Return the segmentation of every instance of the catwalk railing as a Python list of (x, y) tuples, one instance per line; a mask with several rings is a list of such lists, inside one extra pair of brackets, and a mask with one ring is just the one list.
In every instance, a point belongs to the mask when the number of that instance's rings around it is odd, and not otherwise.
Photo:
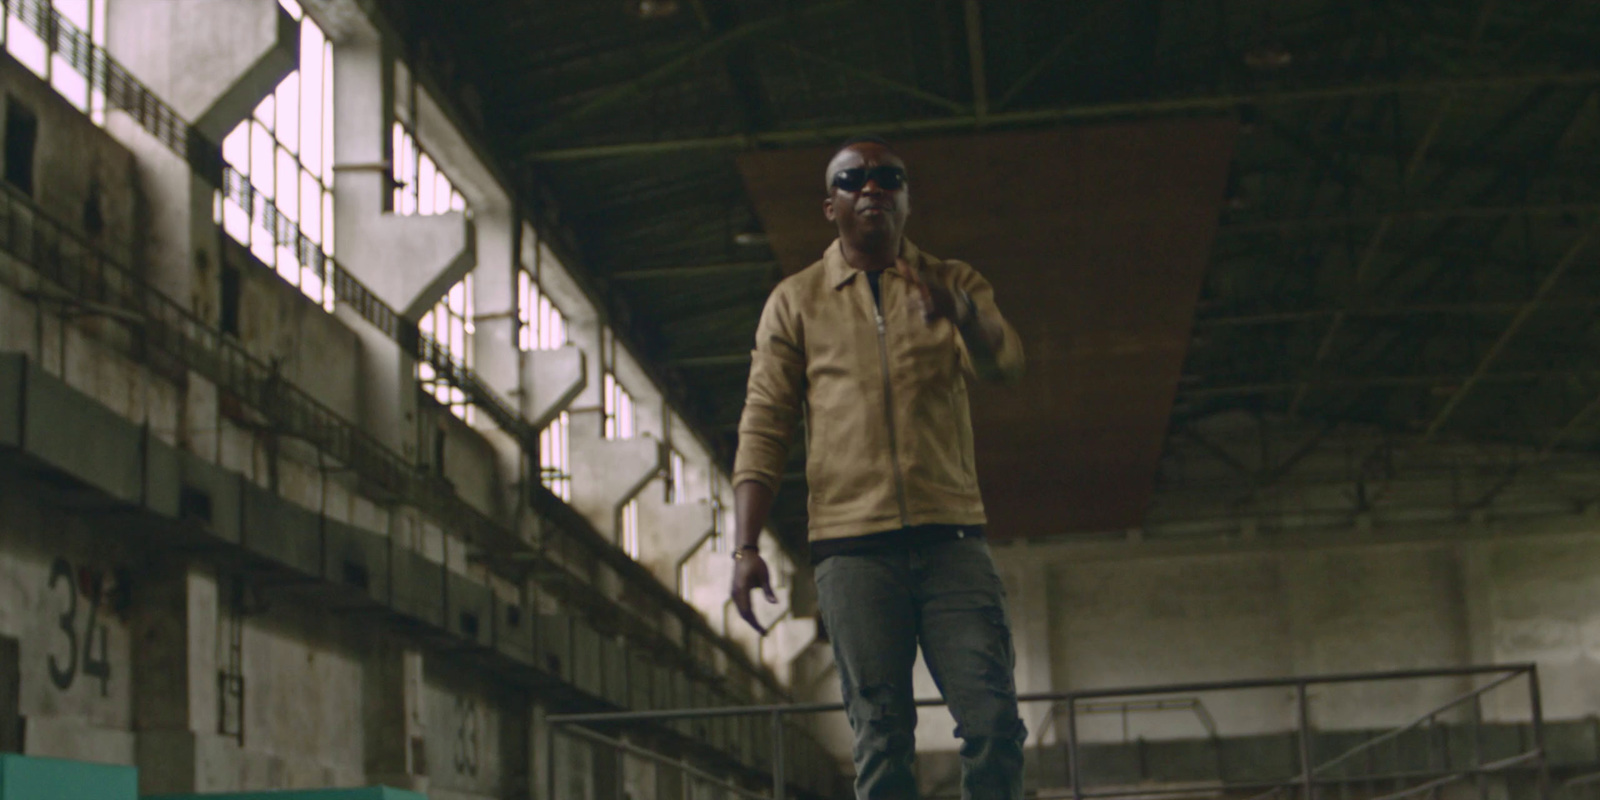
[[(13, 18), (43, 41), (48, 59), (57, 59), (84, 77), (89, 87), (104, 92), (108, 110), (123, 114), (188, 164), (194, 175), (246, 209), (261, 208), (261, 224), (281, 243), (293, 246), (298, 261), (332, 286), (335, 302), (353, 311), (412, 357), (429, 365), (440, 379), (459, 390), (522, 447), (523, 458), (538, 461), (538, 433), (524, 417), (437, 342), (388, 305), (325, 252), (225, 159), (220, 145), (196, 129), (46, 0), (0, 0), (0, 19)], [(351, 468), (366, 468), (377, 486), (424, 510), (487, 554), (492, 567), (515, 564), (561, 584), (587, 606), (615, 608), (608, 597), (547, 557), (549, 553), (530, 554), (516, 536), (459, 499), (444, 482), (417, 477), (415, 468), (354, 427), (330, 424), (331, 412), (306, 395), (293, 412), (301, 426), (348, 456)], [(608, 540), (583, 517), (536, 480), (520, 487), (530, 506), (584, 554), (610, 567), (626, 580), (645, 587), (654, 606), (671, 610), (685, 628), (705, 636), (734, 663), (775, 693), (783, 693), (773, 677), (736, 646), (717, 636), (699, 613)], [(244, 363), (245, 349), (220, 350), (210, 342), (222, 335), (208, 330), (176, 356), (222, 359), (211, 366), (242, 382), (241, 398), (263, 399), (262, 387), (280, 387), (261, 378), (261, 363)], [(167, 316), (186, 315), (178, 330), (200, 330), (206, 326), (176, 304), (167, 302), (159, 312)], [(635, 636), (658, 636), (657, 632), (626, 625)], [(51, 222), (55, 235), (75, 238), (69, 229)], [(79, 244), (96, 260), (106, 260), (91, 247)], [(128, 291), (156, 296), (147, 286)]]
[[(1480, 798), (1489, 798), (1487, 778), (1515, 776), (1529, 780), (1533, 800), (1551, 800), (1551, 784), (1537, 668), (1530, 664), (1348, 674), (1026, 694), (1018, 698), (1024, 706), (1043, 704), (1062, 712), (1058, 745), (1065, 753), (1066, 773), (1062, 786), (1031, 785), (1028, 796), (1088, 800), (1212, 797), (1234, 800), (1317, 800), (1328, 797), (1394, 800), (1435, 794), (1453, 784), (1476, 779)], [(795, 715), (838, 714), (844, 709), (839, 702), (726, 708), (558, 715), (547, 717), (546, 764), (555, 765), (557, 741), (562, 737), (605, 748), (618, 757), (624, 753), (680, 773), (685, 784), (705, 784), (751, 800), (783, 800), (798, 788), (805, 794), (830, 796), (822, 787), (799, 785), (790, 773), (792, 755), (784, 740), (782, 720)], [(1132, 708), (1195, 711), (1209, 734), (1197, 747), (1222, 746), (1213, 712), (1198, 713), (1195, 696), (1259, 691), (1290, 692), (1295, 710), (1289, 729), (1273, 733), (1294, 739), (1295, 755), (1280, 765), (1254, 763), (1245, 772), (1284, 767), (1283, 775), (1239, 779), (1220, 774), (1204, 780), (1138, 780), (1130, 783), (1090, 785), (1087, 760), (1107, 755), (1112, 744), (1091, 739), (1080, 727), (1085, 708), (1101, 712), (1123, 699)], [(770, 782), (758, 788), (683, 765), (678, 759), (622, 738), (630, 733), (647, 738), (649, 727), (697, 719), (746, 719), (770, 729)], [(1448, 698), (1389, 726), (1323, 730), (1314, 724), (1312, 692), (1351, 686), (1360, 691), (1385, 690), (1420, 681), (1449, 681), (1460, 685)], [(1515, 707), (1517, 742), (1485, 736), (1485, 699), (1498, 691), (1492, 702)], [(1403, 737), (1418, 732), (1430, 734), (1425, 741), (1445, 741), (1442, 751), (1425, 747), (1412, 758), (1376, 757), (1382, 747), (1401, 744)], [(548, 797), (563, 799), (555, 767), (546, 774)], [(1506, 688), (1524, 681), (1526, 694), (1507, 699)], [(917, 700), (918, 707), (944, 706), (942, 699)], [(1360, 708), (1367, 715), (1383, 715), (1389, 708)], [(1405, 768), (1406, 760), (1425, 760), (1421, 768)], [(1352, 709), (1341, 706), (1326, 710), (1348, 716)], [(1156, 698), (1175, 698), (1163, 708)]]
[[(671, 639), (649, 622), (636, 617), (560, 559), (526, 541), (461, 499), (447, 482), (415, 466), (281, 376), (272, 366), (248, 352), (240, 340), (223, 334), (145, 282), (129, 268), (48, 215), (11, 185), (0, 182), (0, 251), (41, 279), (20, 287), (37, 302), (58, 307), (77, 316), (97, 316), (116, 320), (131, 330), (134, 357), (191, 370), (261, 415), (272, 431), (306, 441), (359, 476), (370, 487), (398, 501), (409, 502), (447, 528), (522, 569), (533, 570), (540, 585), (576, 609), (659, 654), (677, 653), (688, 671), (691, 658), (684, 642)], [(704, 620), (650, 577), (641, 587), (656, 593), (664, 607), (675, 601), (687, 628)]]

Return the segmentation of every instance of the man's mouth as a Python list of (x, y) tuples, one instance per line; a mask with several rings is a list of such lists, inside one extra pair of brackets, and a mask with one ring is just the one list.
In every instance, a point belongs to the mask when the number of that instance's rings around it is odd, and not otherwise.
[(882, 216), (888, 213), (889, 209), (887, 207), (878, 205), (872, 205), (861, 208), (859, 212), (861, 216)]

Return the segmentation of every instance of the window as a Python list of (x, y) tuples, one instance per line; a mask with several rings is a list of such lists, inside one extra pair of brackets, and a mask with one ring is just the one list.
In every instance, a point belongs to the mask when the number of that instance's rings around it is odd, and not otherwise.
[(670, 504), (686, 502), (684, 483), (685, 461), (681, 453), (674, 449), (669, 452), (665, 491), (665, 502)]
[(732, 528), (731, 513), (724, 508), (719, 493), (713, 492), (711, 500), (712, 510), (712, 532), (710, 540), (711, 552), (716, 553), (728, 552), (727, 532)]
[(37, 116), (28, 106), (8, 95), (6, 105), (4, 156), (4, 179), (23, 192), (31, 197), (34, 190), (34, 164), (38, 130)]
[[(450, 360), (470, 370), (473, 364), (474, 309), (471, 273), (449, 290), (445, 296), (417, 324), (421, 333), (438, 344)], [(453, 385), (443, 376), (438, 375), (432, 364), (420, 360), (417, 366), (418, 377), (424, 389), (446, 406), (458, 417), (468, 422), (472, 422), (472, 409), (463, 390)]]
[(621, 513), (620, 547), (630, 558), (637, 559), (640, 555), (639, 536), (639, 501), (635, 498), (623, 506)]
[[(223, 155), (228, 167), (224, 190), (216, 196), (215, 217), (231, 237), (248, 247), (254, 255), (311, 298), (332, 309), (333, 292), (317, 248), (327, 255), (333, 254), (332, 139), (332, 45), (294, 0), (279, 0), (301, 27), (299, 64), (255, 110), (250, 119), (241, 123), (222, 140)], [(302, 234), (311, 246), (301, 245)]]
[(542, 484), (564, 501), (571, 501), (571, 477), (569, 456), (570, 428), (570, 420), (567, 411), (562, 411), (556, 419), (540, 433), (540, 479)]
[(633, 438), (635, 422), (633, 398), (608, 371), (603, 378), (604, 403), (604, 423), (603, 436), (607, 439), (626, 439)]
[(44, 0), (11, 0), (5, 4), (8, 12), (0, 31), (6, 49), (21, 63), (45, 80), (73, 105), (90, 115), (98, 125), (105, 122), (105, 95), (103, 87), (92, 87), (87, 77), (94, 59), (94, 51), (105, 44), (106, 0), (55, 0), (53, 4)]
[(559, 349), (569, 343), (567, 322), (564, 316), (543, 292), (530, 274), (524, 270), (518, 270), (518, 309), (519, 323), (518, 344), (520, 351)]
[(433, 215), (465, 210), (464, 198), (433, 160), (422, 150), (409, 130), (399, 122), (395, 122), (393, 128), (393, 160), (392, 181), (394, 185), (391, 210), (399, 215)]

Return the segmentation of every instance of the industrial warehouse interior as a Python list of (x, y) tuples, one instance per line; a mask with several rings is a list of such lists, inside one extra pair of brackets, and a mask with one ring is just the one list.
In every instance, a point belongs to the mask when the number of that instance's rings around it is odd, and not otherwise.
[[(908, 241), (981, 272), (1027, 357), (1014, 385), (957, 381), (986, 517), (981, 536), (1003, 590), (1022, 740), (1021, 797), (1086, 800), (1595, 800), (1600, 782), (1600, 3), (1565, 0), (2, 0), (0, 17), (0, 800), (235, 797), (286, 800), (823, 800), (857, 797), (857, 740), (817, 578), (816, 543), (817, 478), (848, 457), (793, 438), (754, 551), (740, 537), (742, 436), (775, 289), (800, 281), (839, 235), (822, 202), (846, 188), (828, 165), (853, 136), (882, 136), (909, 175)], [(916, 797), (967, 800), (963, 738), (925, 658), (913, 666)], [(757, 593), (748, 625), (731, 588), (751, 561), (768, 566), (775, 603)]]

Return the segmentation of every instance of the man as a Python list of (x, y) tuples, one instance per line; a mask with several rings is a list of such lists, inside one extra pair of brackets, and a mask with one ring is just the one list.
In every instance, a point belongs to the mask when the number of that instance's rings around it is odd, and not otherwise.
[(857, 798), (915, 798), (912, 674), (918, 645), (958, 724), (965, 798), (1020, 798), (1025, 729), (1018, 716), (1013, 674), (1014, 655), (1001, 584), (983, 538), (985, 514), (977, 483), (965, 380), (970, 375), (1008, 383), (1020, 377), (1024, 361), (1020, 340), (998, 311), (990, 284), (969, 265), (923, 253), (902, 235), (910, 207), (906, 166), (880, 138), (847, 141), (827, 165), (824, 213), (838, 228), (838, 238), (817, 263), (783, 281), (772, 293), (759, 323), (734, 472), (737, 546), (732, 595), (741, 615), (760, 632), (749, 595), (757, 587), (776, 602), (757, 544), (780, 482), (788, 448), (805, 409), (811, 550), (823, 624), (832, 641), (854, 740)]

